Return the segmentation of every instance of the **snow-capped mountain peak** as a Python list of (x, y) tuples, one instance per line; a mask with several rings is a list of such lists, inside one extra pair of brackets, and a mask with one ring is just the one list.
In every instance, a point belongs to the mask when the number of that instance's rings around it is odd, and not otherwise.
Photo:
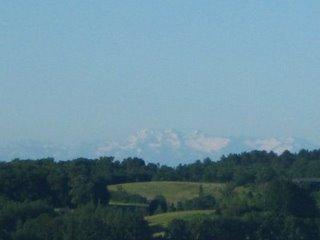
[(20, 142), (0, 145), (0, 158), (3, 160), (9, 160), (15, 158), (37, 158), (53, 156), (58, 160), (70, 159), (80, 157), (88, 157), (93, 158), (101, 156), (113, 156), (120, 160), (127, 157), (139, 157), (144, 159), (148, 162), (157, 162), (164, 164), (175, 165), (179, 163), (187, 163), (208, 157), (214, 160), (218, 160), (223, 154), (236, 153), (253, 150), (261, 150), (272, 151), (279, 154), (286, 150), (295, 152), (303, 148), (312, 149), (320, 147), (305, 140), (289, 137), (279, 138), (274, 137), (266, 138), (241, 138), (217, 136), (209, 135), (199, 131), (195, 131), (188, 133), (183, 133), (170, 129), (161, 130), (143, 129), (120, 141), (107, 141), (93, 142), (70, 147), (54, 145), (54, 147), (45, 143), (30, 141)]
[(283, 138), (253, 138), (249, 139), (245, 138), (230, 138), (218, 136), (211, 136), (199, 131), (195, 131), (190, 133), (181, 133), (170, 129), (166, 130), (154, 130), (144, 129), (129, 136), (125, 141), (115, 142), (108, 142), (96, 149), (95, 156), (108, 155), (112, 155), (120, 159), (125, 157), (134, 156), (143, 158), (149, 161), (169, 164), (182, 163), (188, 162), (207, 157), (218, 159), (221, 155), (231, 153), (236, 153), (253, 150), (260, 150), (273, 151), (279, 154), (286, 150), (293, 151), (297, 151), (303, 148), (311, 148), (315, 147), (314, 145), (302, 140), (298, 140), (291, 137)]

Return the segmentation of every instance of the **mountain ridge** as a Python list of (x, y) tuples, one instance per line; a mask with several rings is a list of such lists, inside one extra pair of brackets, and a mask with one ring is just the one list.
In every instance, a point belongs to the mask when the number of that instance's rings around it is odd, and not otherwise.
[(231, 137), (215, 136), (204, 133), (200, 131), (193, 131), (189, 133), (184, 133), (170, 129), (159, 130), (147, 129), (143, 129), (131, 135), (121, 141), (99, 141), (74, 145), (69, 147), (29, 140), (0, 145), (0, 156), (1, 160), (10, 160), (16, 158), (34, 158), (53, 157), (58, 160), (75, 159), (73, 158), (84, 157), (93, 158), (101, 156), (112, 156), (120, 160), (127, 157), (137, 157), (142, 158), (148, 162), (154, 162), (164, 164), (175, 165), (179, 163), (189, 163), (195, 160), (209, 157), (213, 160), (217, 160), (223, 155), (254, 150), (259, 150), (272, 151), (279, 154), (286, 150), (293, 152), (299, 151), (304, 148), (309, 149), (317, 148), (317, 145), (306, 140), (297, 138), (289, 137), (250, 138), (246, 137)]

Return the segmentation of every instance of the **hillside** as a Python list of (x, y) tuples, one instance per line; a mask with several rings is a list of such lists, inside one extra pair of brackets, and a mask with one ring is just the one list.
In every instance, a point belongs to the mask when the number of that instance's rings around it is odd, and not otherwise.
[(142, 182), (121, 184), (111, 185), (107, 187), (111, 193), (120, 189), (132, 194), (138, 194), (149, 199), (151, 199), (158, 195), (161, 195), (165, 197), (168, 203), (177, 203), (178, 201), (182, 201), (194, 198), (198, 196), (200, 186), (202, 185), (204, 193), (209, 194), (215, 196), (219, 195), (219, 190), (224, 185), (219, 183), (206, 183), (184, 182), (163, 181), (159, 182), (155, 181), (156, 182)]

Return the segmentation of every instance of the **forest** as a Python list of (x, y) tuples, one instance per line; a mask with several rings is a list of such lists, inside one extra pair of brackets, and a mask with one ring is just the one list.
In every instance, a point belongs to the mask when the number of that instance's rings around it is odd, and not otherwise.
[[(255, 151), (227, 155), (216, 161), (209, 159), (198, 160), (191, 164), (182, 164), (172, 167), (155, 163), (147, 163), (141, 158), (127, 158), (120, 161), (110, 157), (101, 157), (97, 159), (82, 158), (65, 161), (58, 161), (52, 158), (38, 159), (17, 159), (0, 162), (0, 240), (145, 240), (149, 239), (186, 240), (205, 240), (209, 239), (228, 240), (241, 240), (245, 239), (262, 240), (293, 240), (302, 239), (309, 240), (320, 239), (320, 150), (302, 150), (296, 154), (286, 151), (279, 155), (273, 152)], [(148, 183), (152, 184), (151, 190), (146, 187)]]

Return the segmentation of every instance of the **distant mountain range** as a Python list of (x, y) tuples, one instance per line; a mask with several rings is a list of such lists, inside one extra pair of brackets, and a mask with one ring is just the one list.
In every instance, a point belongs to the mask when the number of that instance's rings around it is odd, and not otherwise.
[(320, 147), (308, 141), (291, 137), (281, 138), (253, 138), (225, 137), (211, 136), (201, 132), (197, 131), (190, 133), (182, 133), (172, 130), (151, 130), (145, 129), (135, 133), (122, 141), (117, 141), (95, 142), (87, 144), (82, 144), (71, 147), (64, 147), (51, 144), (46, 144), (32, 140), (9, 143), (0, 143), (0, 160), (10, 160), (16, 158), (33, 158), (53, 157), (57, 160), (73, 159), (79, 157), (88, 157), (92, 158), (102, 156), (113, 156), (120, 160), (127, 157), (140, 157), (144, 159), (148, 162), (154, 162), (164, 164), (175, 165), (179, 163), (189, 163), (199, 159), (209, 157), (214, 160), (218, 160), (223, 154), (236, 153), (253, 150), (260, 150), (273, 151), (279, 154), (286, 150), (294, 152), (298, 151), (303, 148), (312, 149)]

